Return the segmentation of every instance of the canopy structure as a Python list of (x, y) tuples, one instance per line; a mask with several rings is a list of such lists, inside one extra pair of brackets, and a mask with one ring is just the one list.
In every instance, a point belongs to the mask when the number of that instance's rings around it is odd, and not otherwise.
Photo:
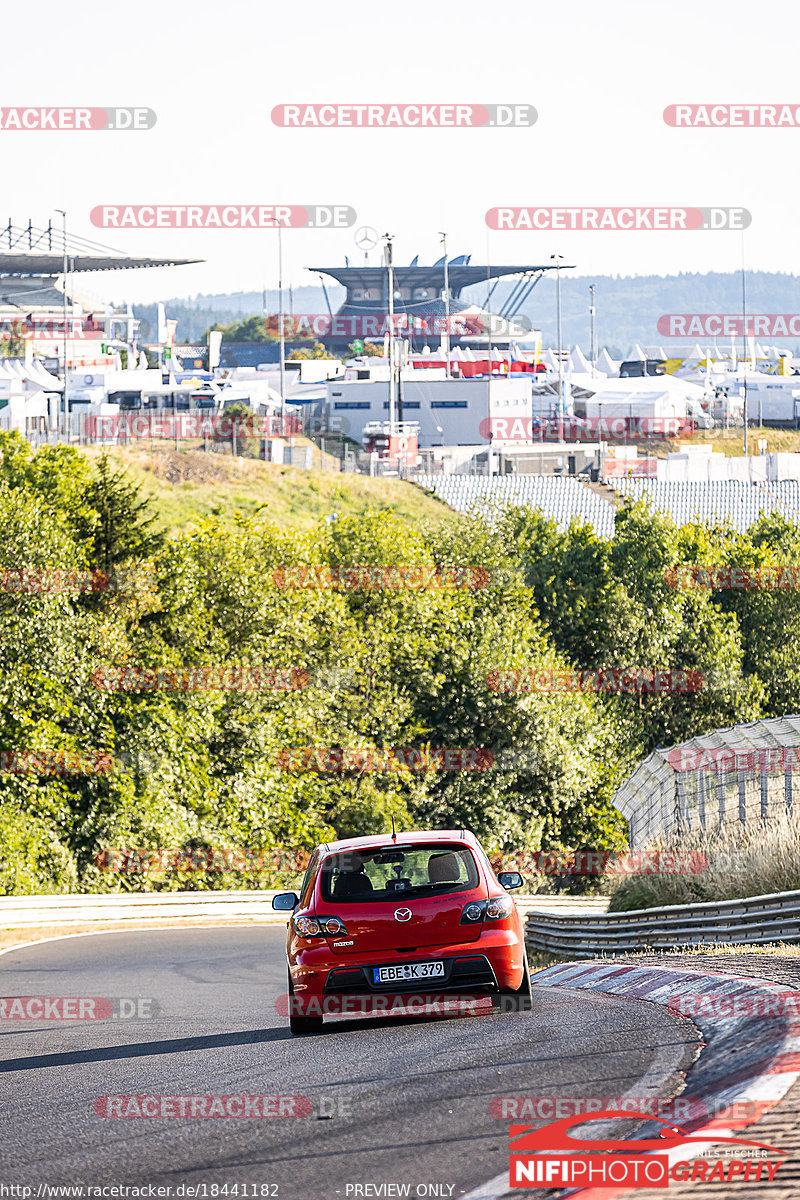
[(41, 362), (35, 359), (28, 363), (21, 359), (13, 358), (0, 358), (0, 380), (22, 380), (46, 391), (62, 391), (63, 383), (48, 371)]
[(611, 376), (617, 375), (620, 367), (620, 362), (612, 359), (606, 348), (603, 348), (597, 360), (596, 367), (606, 375)]
[(708, 831), (728, 823), (746, 824), (766, 820), (793, 811), (793, 776), (800, 767), (800, 715), (789, 715), (716, 730), (672, 747), (659, 748), (641, 762), (617, 790), (611, 802), (628, 819), (630, 846), (638, 850), (656, 839), (669, 839), (686, 833)]
[(590, 371), (590, 365), (579, 346), (576, 345), (572, 350), (569, 357), (571, 368), (574, 372), (587, 373)]

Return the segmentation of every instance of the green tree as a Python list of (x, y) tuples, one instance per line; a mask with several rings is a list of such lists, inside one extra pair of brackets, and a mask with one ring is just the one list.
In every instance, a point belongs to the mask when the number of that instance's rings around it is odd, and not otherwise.
[(206, 330), (201, 340), (207, 340), (208, 334), (213, 331), (220, 331), (223, 335), (223, 340), (234, 342), (264, 342), (273, 338), (268, 337), (266, 322), (264, 316), (257, 314), (223, 325), (216, 323)]
[(86, 488), (84, 497), (88, 512), (79, 519), (78, 526), (81, 537), (89, 545), (92, 563), (107, 573), (117, 564), (130, 559), (145, 559), (156, 553), (163, 543), (163, 534), (156, 529), (156, 516), (148, 499), (142, 496), (141, 485), (133, 483), (122, 468), (114, 469), (108, 456), (105, 452), (98, 461), (95, 475)]
[(0, 357), (21, 357), (25, 355), (27, 342), (24, 336), (23, 329), (23, 324), (20, 320), (12, 323), (12, 330), (10, 336), (7, 338), (0, 339)]
[(301, 347), (292, 349), (288, 356), (288, 360), (326, 359), (330, 357), (329, 353), (322, 343), (317, 342), (311, 347)]

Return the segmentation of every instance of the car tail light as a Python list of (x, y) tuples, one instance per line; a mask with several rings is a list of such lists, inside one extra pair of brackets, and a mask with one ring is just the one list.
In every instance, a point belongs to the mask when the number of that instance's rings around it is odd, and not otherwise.
[(292, 919), (295, 933), (303, 937), (317, 937), (342, 936), (347, 935), (347, 930), (343, 921), (335, 916), (314, 917), (302, 916), (296, 916)]
[(507, 918), (511, 915), (514, 909), (514, 902), (509, 896), (501, 896), (490, 899), (487, 903), (486, 910), (486, 918), (489, 920), (495, 920)]
[(493, 897), (487, 901), (474, 901), (463, 907), (460, 924), (475, 924), (487, 921), (504, 919), (510, 916), (514, 909), (514, 901), (507, 896)]

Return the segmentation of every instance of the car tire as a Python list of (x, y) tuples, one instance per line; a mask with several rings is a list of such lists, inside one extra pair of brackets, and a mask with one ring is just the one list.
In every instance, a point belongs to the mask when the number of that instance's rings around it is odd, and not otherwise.
[(493, 998), (493, 1008), (501, 1012), (527, 1012), (532, 1010), (532, 992), (527, 955), (524, 956), (523, 977), (521, 983), (517, 989), (508, 988), (500, 990)]
[(302, 1016), (294, 1013), (292, 1001), (294, 990), (290, 972), (288, 973), (289, 1014), (290, 1032), (294, 1035), (301, 1035), (321, 1032), (323, 1026), (323, 1018), (319, 1016)]

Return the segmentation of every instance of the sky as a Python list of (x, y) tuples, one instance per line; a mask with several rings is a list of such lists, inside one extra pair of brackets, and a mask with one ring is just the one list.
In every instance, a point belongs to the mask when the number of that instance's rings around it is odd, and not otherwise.
[[(306, 268), (364, 260), (353, 239), (360, 225), (395, 235), (395, 262), (432, 262), (441, 255), (439, 231), (446, 231), (449, 255), (470, 253), (474, 261), (541, 263), (560, 253), (583, 274), (633, 274), (752, 269), (796, 272), (799, 247), (794, 176), (800, 128), (673, 129), (665, 124), (662, 110), (674, 103), (800, 103), (792, 60), (800, 29), (800, 9), (786, 2), (763, 0), (756, 8), (739, 0), (674, 0), (670, 4), (623, 0), (569, 0), (501, 6), (469, 0), (453, 5), (370, 6), (307, 0), (301, 5), (253, 5), (251, 0), (138, 0), (134, 9), (80, 9), (57, 0), (38, 0), (33, 10), (15, 5), (3, 14), (4, 44), (21, 50), (3, 57), (3, 106), (143, 106), (157, 112), (153, 129), (124, 131), (0, 130), (4, 168), (4, 218), (41, 225), (65, 208), (70, 232), (136, 255), (202, 258), (202, 265), (82, 277), (79, 290), (97, 298), (138, 301), (277, 286), (277, 235), (271, 230), (94, 229), (89, 214), (97, 204), (335, 204), (352, 206), (358, 217), (352, 229), (287, 229), (283, 235), (284, 281), (296, 287), (319, 282)], [(531, 103), (539, 115), (533, 127), (434, 129), (293, 129), (274, 126), (270, 111), (280, 103)], [(753, 216), (747, 231), (502, 231), (486, 229), (488, 208), (516, 206), (744, 206)]]

